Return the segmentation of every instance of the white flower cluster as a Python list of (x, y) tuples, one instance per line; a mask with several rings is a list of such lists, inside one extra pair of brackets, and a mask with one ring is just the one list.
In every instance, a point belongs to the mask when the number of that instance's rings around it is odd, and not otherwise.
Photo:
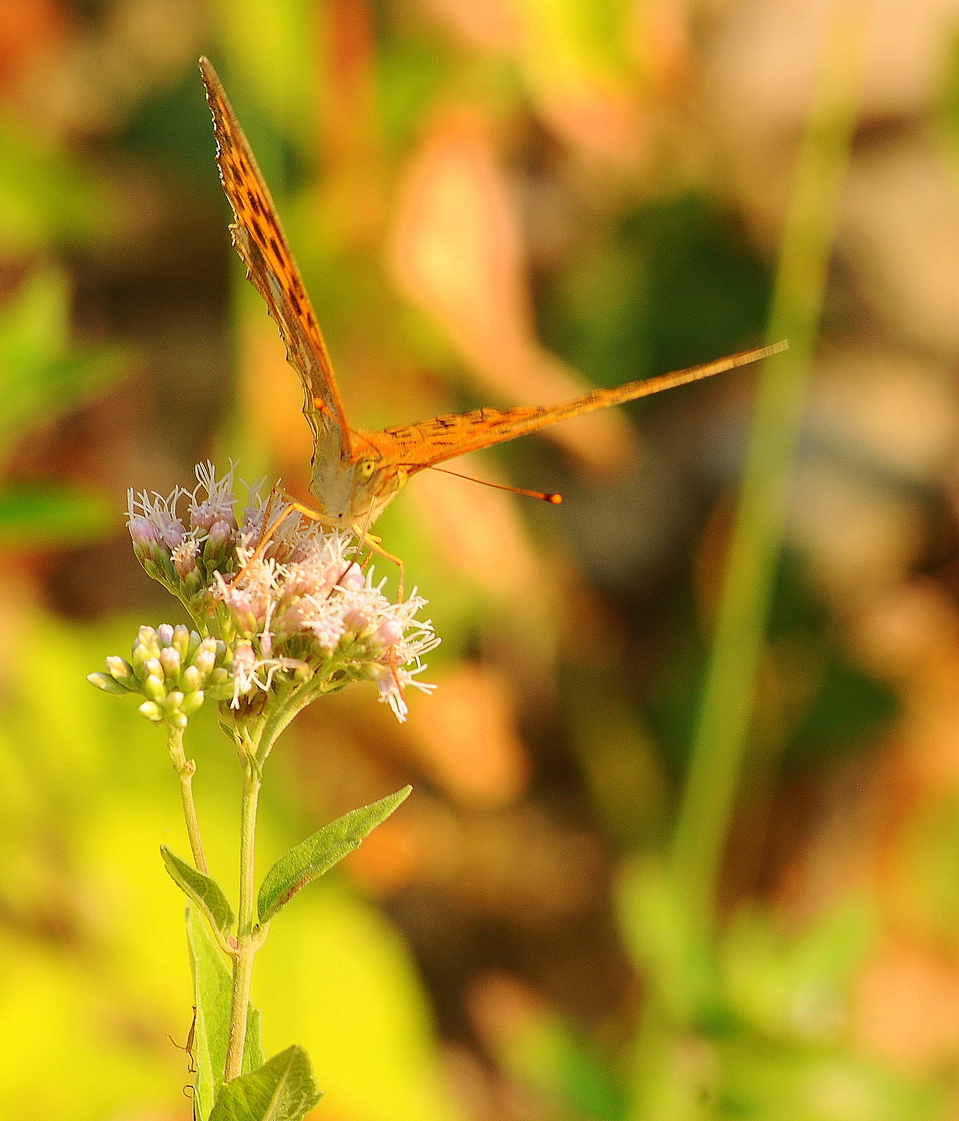
[[(198, 485), (192, 492), (178, 488), (168, 497), (130, 494), (129, 525), (135, 552), (148, 574), (161, 581), (185, 603), (201, 631), (226, 644), (232, 685), (231, 708), (239, 708), (244, 698), (293, 687), (322, 674), (335, 681), (370, 679), (401, 722), (406, 716), (405, 687), (432, 688), (415, 679), (424, 667), (420, 658), (440, 643), (429, 622), (414, 618), (426, 601), (414, 593), (401, 603), (391, 603), (369, 573), (365, 575), (353, 558), (357, 550), (349, 534), (326, 530), (290, 510), (290, 504), (275, 494), (265, 503), (254, 487), (241, 521), (237, 522), (233, 468), (219, 481), (211, 464), (197, 466)], [(264, 527), (273, 527), (264, 541)]]

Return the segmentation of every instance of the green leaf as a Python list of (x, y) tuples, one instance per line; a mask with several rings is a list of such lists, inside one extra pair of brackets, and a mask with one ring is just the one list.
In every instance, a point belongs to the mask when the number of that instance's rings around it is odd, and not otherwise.
[(37, 547), (63, 546), (86, 542), (95, 537), (101, 538), (114, 528), (117, 519), (103, 496), (80, 488), (59, 484), (6, 484), (0, 494), (0, 546)]
[(196, 1007), (196, 1018), (194, 1038), (194, 1055), (196, 1070), (194, 1100), (197, 1120), (206, 1121), (212, 1110), (222, 1079), (227, 1047), (231, 992), (231, 978), (206, 922), (199, 916), (195, 908), (187, 908), (187, 932), (194, 983), (194, 999)]
[(26, 277), (18, 289), (0, 308), (0, 455), (5, 456), (16, 441), (29, 429), (50, 422), (91, 399), (122, 375), (123, 369), (119, 352), (102, 349), (83, 351), (74, 350), (71, 343), (71, 281), (63, 269), (39, 267)]
[[(187, 932), (194, 983), (194, 999), (196, 1007), (196, 1019), (193, 1048), (196, 1068), (194, 1101), (197, 1121), (208, 1121), (221, 1085), (228, 1043), (232, 982), (230, 972), (206, 922), (201, 919), (195, 908), (187, 908)], [(260, 1011), (251, 1004), (248, 1008), (247, 1034), (245, 1042), (242, 1070), (244, 1074), (263, 1066), (264, 1058), (260, 1040)]]
[(258, 1069), (224, 1084), (208, 1121), (298, 1121), (319, 1101), (321, 1094), (317, 1087), (308, 1056), (301, 1047), (294, 1045), (277, 1055)]
[(350, 852), (356, 849), (368, 834), (398, 808), (413, 789), (410, 785), (370, 805), (352, 811), (326, 826), (278, 859), (263, 881), (258, 898), (259, 922), (269, 922), (289, 900), (303, 887), (327, 871)]
[(225, 936), (229, 935), (234, 922), (234, 913), (231, 905), (219, 884), (209, 876), (201, 872), (180, 858), (165, 846), (161, 846), (160, 851), (167, 871), (184, 893), (202, 910), (213, 928)]

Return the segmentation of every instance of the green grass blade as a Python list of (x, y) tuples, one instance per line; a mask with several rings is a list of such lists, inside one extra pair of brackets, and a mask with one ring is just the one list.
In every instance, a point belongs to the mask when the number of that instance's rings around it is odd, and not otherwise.
[(838, 204), (856, 112), (865, 33), (858, 5), (844, 4), (826, 34), (820, 78), (799, 153), (786, 225), (768, 338), (772, 341), (787, 337), (791, 349), (764, 364), (748, 444), (740, 498), (714, 632), (701, 712), (673, 844), (673, 869), (679, 891), (705, 932), (710, 925), (717, 878), (749, 735), (774, 579), (780, 552), (794, 456), (823, 300)]

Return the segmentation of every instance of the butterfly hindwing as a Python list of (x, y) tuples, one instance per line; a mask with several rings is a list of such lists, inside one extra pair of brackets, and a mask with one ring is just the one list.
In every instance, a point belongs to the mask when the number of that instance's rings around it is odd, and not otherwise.
[(288, 360), (300, 377), (305, 394), (304, 409), (316, 442), (314, 456), (336, 454), (342, 457), (350, 456), (350, 435), (329, 355), (312, 306), (285, 238), (273, 201), (248, 143), (211, 63), (201, 58), (200, 67), (214, 121), (220, 177), (237, 222), (231, 227), (234, 245), (247, 268), (248, 276), (264, 299), (286, 347)]

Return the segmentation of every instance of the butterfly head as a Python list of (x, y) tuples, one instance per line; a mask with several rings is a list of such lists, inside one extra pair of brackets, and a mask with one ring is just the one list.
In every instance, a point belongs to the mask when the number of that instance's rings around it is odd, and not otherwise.
[(388, 462), (376, 451), (353, 458), (342, 457), (334, 464), (319, 457), (315, 463), (311, 488), (326, 523), (334, 527), (346, 529), (358, 525), (370, 526), (406, 482), (408, 473), (405, 467)]

